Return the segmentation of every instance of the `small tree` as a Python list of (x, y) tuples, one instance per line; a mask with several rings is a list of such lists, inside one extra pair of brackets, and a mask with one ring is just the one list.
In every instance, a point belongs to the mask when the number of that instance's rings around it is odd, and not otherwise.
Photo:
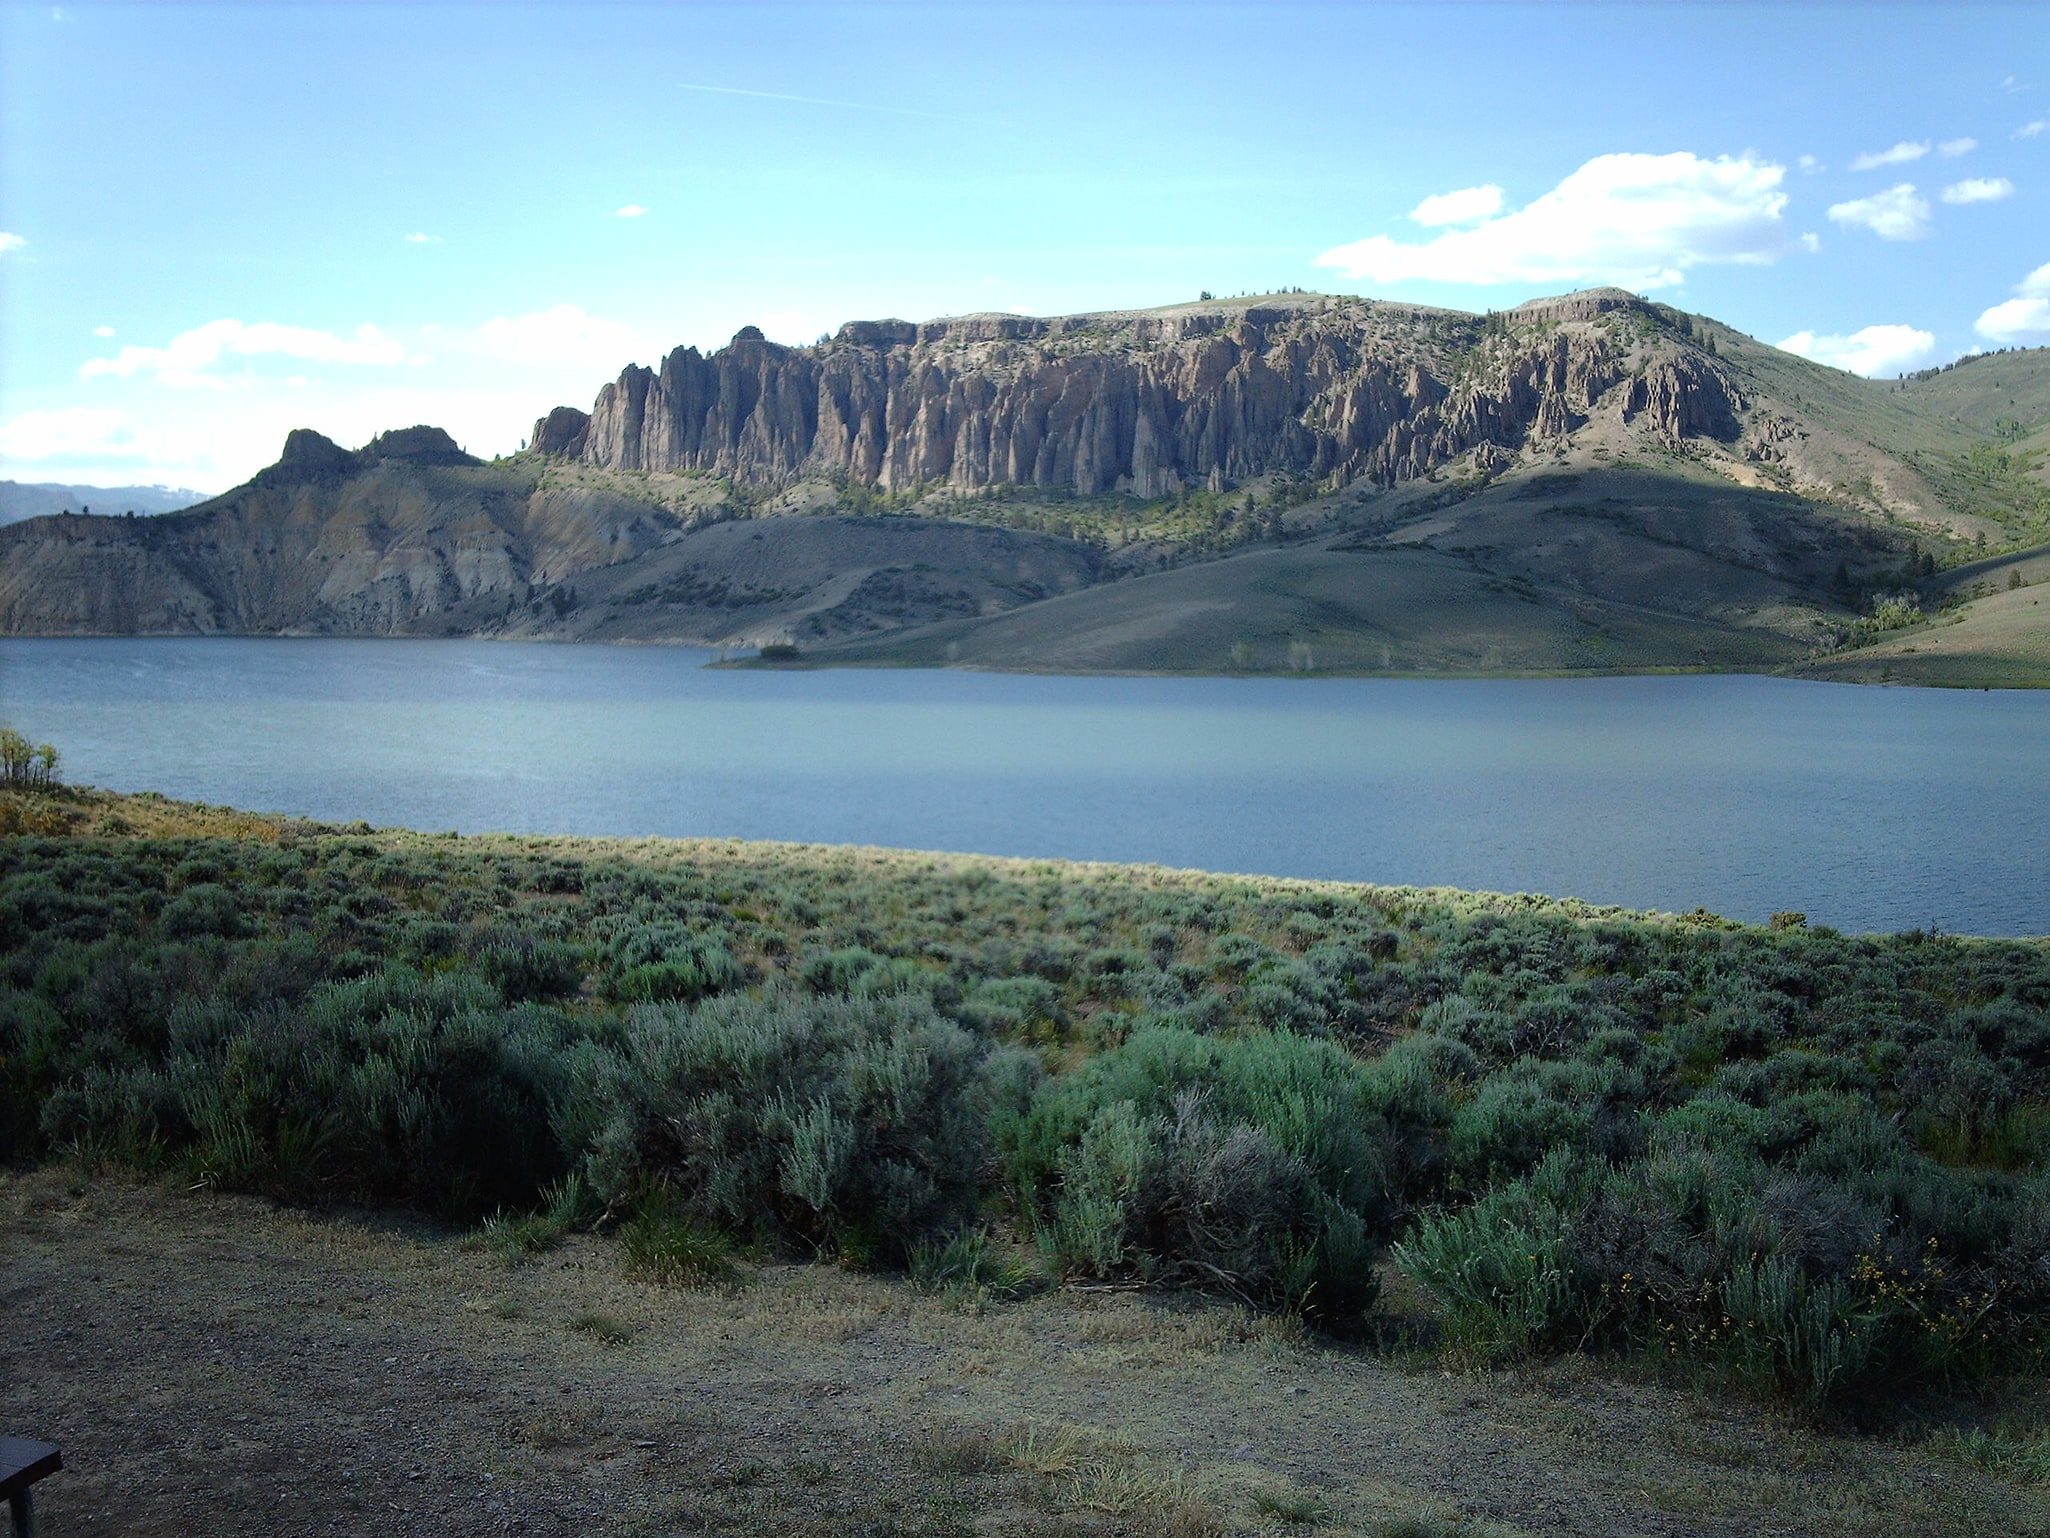
[(11, 727), (0, 726), (0, 774), (9, 785), (23, 784), (28, 780), (34, 750), (26, 737)]
[(24, 735), (10, 726), (0, 725), (0, 782), (15, 787), (56, 784), (61, 756), (52, 744), (33, 745)]

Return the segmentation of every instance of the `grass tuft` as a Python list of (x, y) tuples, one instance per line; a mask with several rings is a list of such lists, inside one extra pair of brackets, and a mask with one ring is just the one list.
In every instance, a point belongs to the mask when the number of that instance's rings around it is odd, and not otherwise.
[(1301, 1492), (1268, 1490), (1257, 1493), (1254, 1498), (1254, 1507), (1260, 1513), (1291, 1525), (1313, 1525), (1324, 1521), (1332, 1514), (1328, 1503), (1313, 1495)]
[(733, 1262), (734, 1247), (731, 1238), (691, 1217), (677, 1213), (663, 1201), (649, 1203), (620, 1229), (620, 1238), (630, 1272), (663, 1285), (692, 1288), (730, 1284), (739, 1276)]
[(509, 1264), (518, 1264), (533, 1255), (555, 1248), (572, 1232), (588, 1223), (595, 1215), (595, 1206), (581, 1177), (573, 1173), (543, 1190), (543, 1205), (535, 1212), (513, 1215), (499, 1213), (485, 1219), (473, 1239), (478, 1246), (499, 1252)]
[(580, 1333), (587, 1334), (605, 1346), (622, 1346), (632, 1339), (632, 1330), (613, 1316), (598, 1312), (583, 1312), (571, 1320), (570, 1328)]

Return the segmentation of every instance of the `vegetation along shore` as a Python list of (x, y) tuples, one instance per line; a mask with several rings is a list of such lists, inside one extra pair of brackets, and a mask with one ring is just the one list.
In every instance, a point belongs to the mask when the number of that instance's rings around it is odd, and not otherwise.
[[(712, 1300), (830, 1292), (838, 1309), (909, 1307), (1053, 1321), (1119, 1298), (1147, 1352), (1185, 1329), (1237, 1331), (1313, 1376), (1370, 1371), (1384, 1387), (1449, 1370), (1490, 1394), (1570, 1369), (1625, 1393), (1731, 1407), (1804, 1448), (1886, 1444), (1978, 1501), (2043, 1516), (2032, 1480), (2050, 1469), (2039, 1392), (2050, 1310), (2050, 944), (1923, 933), (1845, 936), (1784, 913), (1764, 927), (1535, 898), (858, 849), (730, 842), (443, 836), (349, 829), (43, 784), (0, 790), (0, 1151), (17, 1247), (66, 1203), (211, 1202), (150, 1221), (274, 1233), (281, 1219), (222, 1202), (241, 1192), (316, 1214), (413, 1213), (405, 1244), (470, 1233), (469, 1267), (593, 1265), (637, 1288), (633, 1313), (760, 1307)], [(1110, 1525), (1395, 1522), (1506, 1521), (1506, 1531), (1583, 1531), (1503, 1490), (1463, 1505), (1431, 1482), (1257, 1496), (1206, 1463), (1135, 1495)], [(1032, 1522), (1096, 1522), (1075, 1468), (1137, 1470), (1151, 1451), (1029, 1447), (985, 1424), (958, 1451), (964, 1467), (1028, 1478)], [(635, 1327), (594, 1315), (579, 1328), (626, 1351)], [(1725, 1531), (1673, 1512), (1641, 1531)]]

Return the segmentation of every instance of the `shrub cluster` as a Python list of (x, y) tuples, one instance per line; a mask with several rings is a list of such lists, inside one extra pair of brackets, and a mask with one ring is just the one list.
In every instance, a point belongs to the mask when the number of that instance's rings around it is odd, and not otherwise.
[(506, 1245), (540, 1245), (580, 1213), (625, 1223), (649, 1273), (714, 1276), (734, 1245), (908, 1267), (936, 1288), (1016, 1290), (985, 1226), (1008, 1224), (1068, 1276), (1211, 1291), (1344, 1327), (1372, 1308), (1391, 1261), (1427, 1296), (1447, 1348), (1475, 1360), (1576, 1349), (1650, 1356), (1822, 1412), (2022, 1369), (2043, 1357), (2050, 1287), (2050, 947), (1919, 933), (1847, 938), (1785, 914), (1765, 929), (1518, 899), (768, 846), (619, 845), (320, 834), (278, 840), (0, 837), (0, 1159), (21, 1164), (67, 1150), (290, 1197), (406, 1204), (468, 1220), (495, 1212)]

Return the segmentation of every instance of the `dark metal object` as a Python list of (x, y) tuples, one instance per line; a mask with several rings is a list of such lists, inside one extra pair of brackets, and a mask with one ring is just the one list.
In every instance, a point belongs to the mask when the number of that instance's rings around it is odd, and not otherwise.
[(34, 1484), (63, 1467), (60, 1449), (53, 1444), (22, 1438), (0, 1437), (0, 1494), (7, 1499), (14, 1538), (33, 1538), (36, 1525), (32, 1489)]

